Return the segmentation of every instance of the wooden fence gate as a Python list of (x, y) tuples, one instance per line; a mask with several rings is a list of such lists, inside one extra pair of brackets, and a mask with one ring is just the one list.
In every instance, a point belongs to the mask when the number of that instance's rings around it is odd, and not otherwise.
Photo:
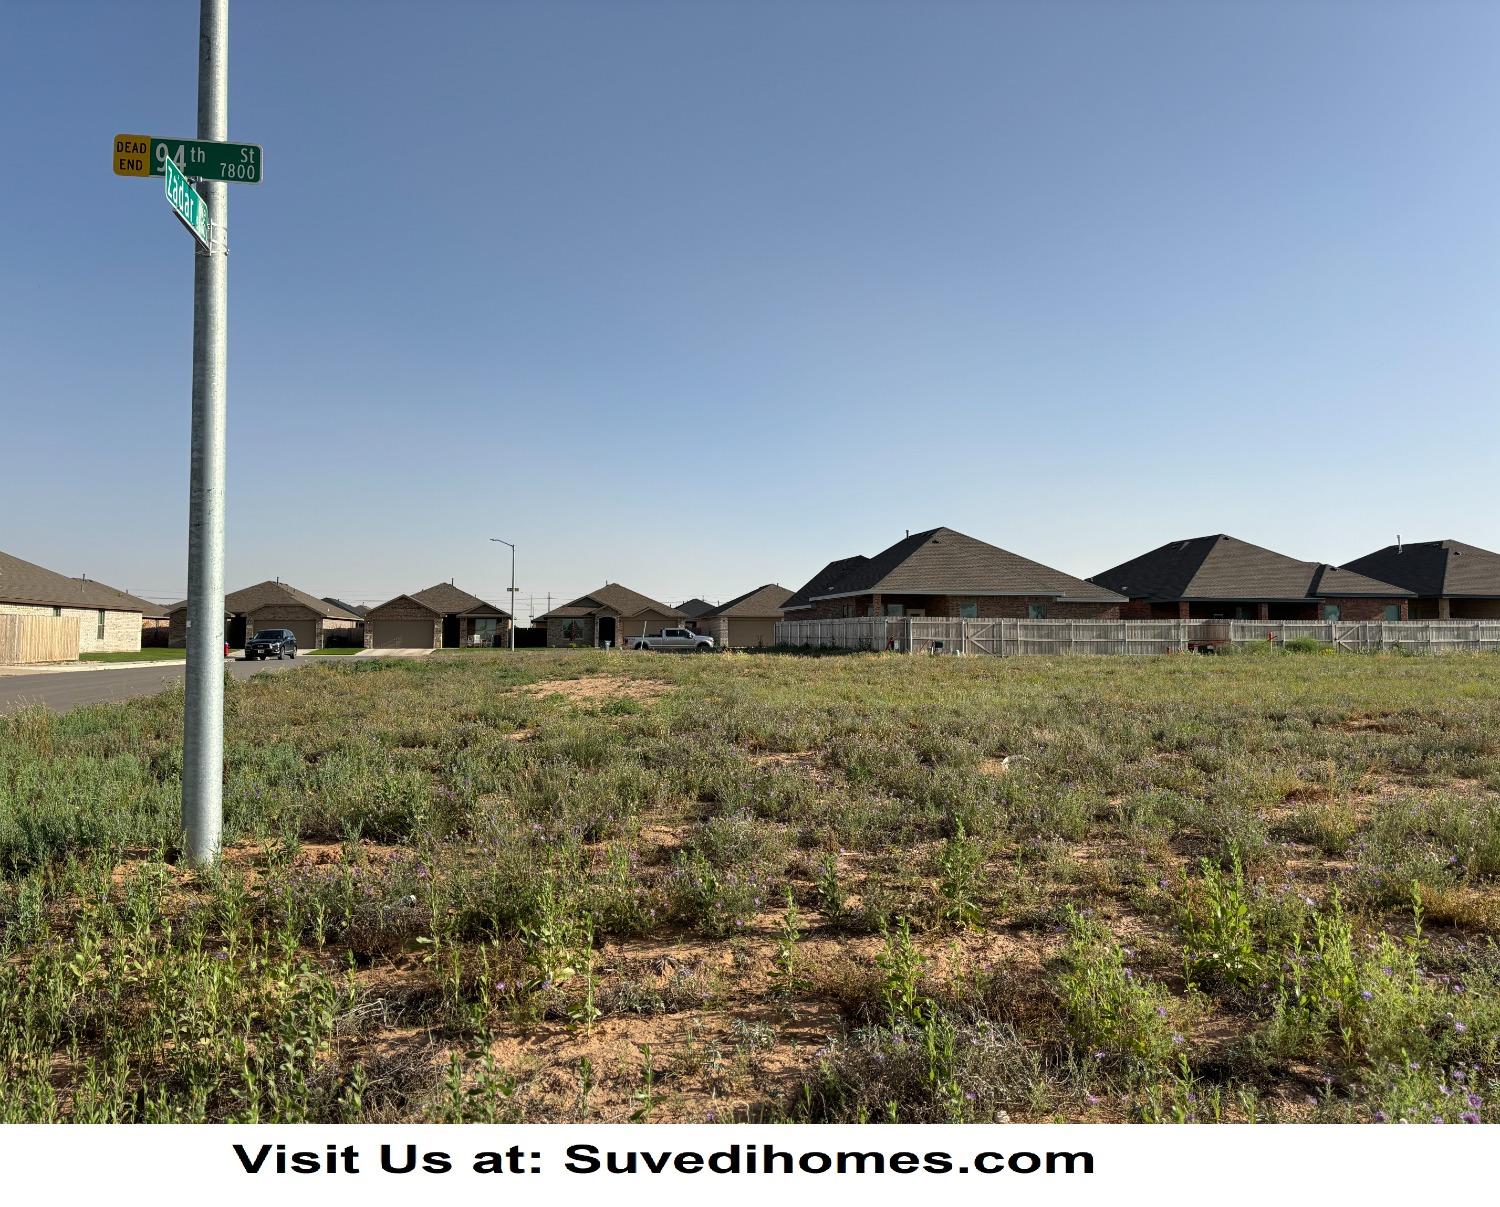
[(19, 664), (73, 661), (78, 658), (80, 646), (80, 623), (76, 618), (7, 614), (0, 614), (0, 664)]

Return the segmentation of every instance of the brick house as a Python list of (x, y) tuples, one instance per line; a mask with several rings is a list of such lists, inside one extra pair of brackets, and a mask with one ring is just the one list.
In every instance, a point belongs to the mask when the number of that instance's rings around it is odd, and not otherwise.
[(694, 627), (700, 632), (713, 638), (718, 649), (748, 649), (775, 646), (775, 624), (784, 617), (783, 607), (793, 592), (775, 583), (764, 585), (700, 614), (696, 619)]
[(1128, 597), (1130, 602), (1121, 613), (1127, 618), (1150, 619), (1354, 620), (1406, 620), (1412, 592), (1398, 586), (1328, 564), (1300, 560), (1221, 534), (1190, 539), (1174, 541), (1092, 577), (1092, 581)]
[(1110, 590), (945, 527), (909, 535), (873, 557), (859, 555), (829, 563), (781, 605), (786, 620), (817, 620), (876, 616), (958, 618), (1117, 619), (1125, 598)]
[(1411, 619), (1500, 619), (1500, 554), (1452, 540), (1391, 545), (1344, 564), (1344, 569), (1389, 582), (1414, 593), (1409, 609)]
[(496, 647), (505, 645), (512, 619), (506, 611), (457, 587), (451, 582), (438, 584), (415, 593), (401, 595), (367, 610), (364, 616), (364, 645), (368, 648), (456, 648), (474, 646)]
[(71, 578), (0, 551), (0, 614), (72, 618), (79, 622), (79, 653), (132, 651), (141, 649), (144, 611), (160, 612), (159, 607), (129, 594), (85, 578)]
[(696, 597), (677, 605), (677, 609), (686, 619), (686, 626), (697, 631), (706, 631), (699, 628), (698, 619), (713, 609), (714, 605), (700, 598)]
[[(270, 580), (225, 596), (226, 639), (231, 648), (242, 648), (247, 637), (262, 629), (283, 628), (293, 631), (300, 649), (309, 649), (352, 644), (361, 618), (346, 610), (277, 580)], [(187, 635), (187, 602), (183, 601), (169, 609), (169, 646), (185, 648)]]
[(321, 597), (324, 603), (340, 608), (358, 618), (358, 623), (353, 630), (349, 644), (358, 647), (363, 647), (365, 643), (365, 629), (364, 618), (369, 610), (367, 606), (353, 604), (337, 597)]
[(629, 638), (659, 631), (663, 627), (682, 626), (686, 618), (682, 611), (615, 583), (608, 584), (538, 617), (532, 624), (546, 627), (548, 647), (602, 646), (607, 642), (620, 649)]
[(89, 582), (94, 589), (116, 599), (122, 609), (140, 609), (142, 620), (141, 647), (165, 647), (168, 643), (169, 622), (168, 605), (157, 603), (91, 580), (82, 579), (77, 581)]

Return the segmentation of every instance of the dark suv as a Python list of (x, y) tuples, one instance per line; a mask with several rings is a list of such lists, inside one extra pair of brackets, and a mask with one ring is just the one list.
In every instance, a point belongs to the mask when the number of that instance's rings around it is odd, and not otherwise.
[(258, 632), (245, 643), (245, 660), (262, 660), (273, 656), (279, 659), (285, 657), (296, 658), (298, 649), (296, 637), (289, 629), (266, 629)]

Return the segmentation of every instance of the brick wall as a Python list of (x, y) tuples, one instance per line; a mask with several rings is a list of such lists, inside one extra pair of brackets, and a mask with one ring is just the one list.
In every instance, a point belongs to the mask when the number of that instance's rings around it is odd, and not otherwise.
[(1073, 601), (1060, 602), (1047, 596), (948, 596), (865, 595), (847, 598), (814, 602), (812, 606), (787, 612), (786, 620), (819, 620), (882, 615), (886, 605), (899, 603), (908, 608), (922, 608), (930, 618), (959, 618), (960, 603), (974, 603), (978, 619), (1027, 618), (1032, 604), (1043, 605), (1046, 619), (1119, 619), (1121, 612), (1120, 604)]
[[(1385, 607), (1393, 603), (1401, 606), (1400, 619), (1409, 619), (1407, 601), (1390, 599), (1330, 598), (1325, 600), (1310, 600), (1304, 603), (1271, 603), (1240, 600), (1151, 602), (1135, 599), (1121, 607), (1120, 616), (1124, 619), (1212, 619), (1217, 618), (1259, 620), (1323, 620), (1323, 603), (1337, 604), (1340, 608), (1340, 619), (1350, 621), (1377, 621), (1385, 619)], [(1235, 615), (1238, 608), (1254, 611), (1252, 615), (1242, 617)]]
[[(1346, 621), (1379, 621), (1385, 619), (1385, 608), (1390, 605), (1397, 605), (1400, 609), (1399, 619), (1404, 620), (1409, 619), (1409, 604), (1407, 600), (1352, 598), (1336, 598), (1322, 601), (1339, 605), (1340, 609), (1340, 619)], [(1321, 603), (1317, 610), (1317, 618), (1322, 619)]]
[(46, 605), (35, 605), (0, 603), (0, 612), (17, 615), (32, 615), (50, 617), (56, 615), (78, 620), (80, 633), (79, 653), (133, 651), (141, 649), (142, 631), (142, 615), (138, 612), (104, 610), (104, 636), (99, 636), (99, 611), (95, 609), (63, 607), (59, 609)]
[[(593, 617), (579, 618), (549, 618), (547, 622), (547, 647), (562, 648), (582, 646), (592, 647), (594, 643), (595, 623)], [(564, 636), (564, 628), (571, 624), (577, 626), (576, 635), (571, 637)]]

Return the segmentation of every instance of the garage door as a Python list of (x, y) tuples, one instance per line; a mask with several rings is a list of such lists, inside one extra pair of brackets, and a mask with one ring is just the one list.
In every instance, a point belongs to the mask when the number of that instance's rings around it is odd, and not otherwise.
[(313, 619), (288, 621), (279, 622), (279, 627), (283, 627), (291, 630), (296, 638), (299, 650), (316, 648), (316, 623)]
[(375, 648), (433, 648), (434, 626), (432, 620), (378, 620), (369, 622), (373, 634), (372, 643)]

